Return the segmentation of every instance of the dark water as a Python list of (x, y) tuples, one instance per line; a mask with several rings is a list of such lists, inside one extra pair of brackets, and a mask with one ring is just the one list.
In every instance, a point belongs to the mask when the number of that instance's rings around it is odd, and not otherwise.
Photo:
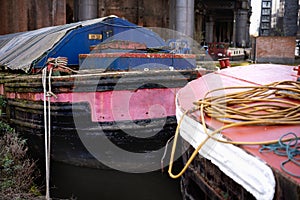
[(178, 200), (182, 199), (179, 183), (180, 179), (175, 180), (170, 178), (166, 170), (164, 172), (158, 171), (146, 173), (132, 174), (134, 173), (128, 173), (112, 170), (106, 170), (78, 167), (57, 162), (51, 162), (51, 198), (60, 198), (69, 199), (72, 197), (79, 200), (110, 200), (119, 199), (158, 200), (168, 200), (166, 199)]

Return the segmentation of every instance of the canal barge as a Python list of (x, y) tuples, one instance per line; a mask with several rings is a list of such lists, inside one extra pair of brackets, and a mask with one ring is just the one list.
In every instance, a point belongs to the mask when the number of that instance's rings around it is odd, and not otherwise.
[(299, 67), (271, 64), (255, 64), (253, 65), (229, 68), (202, 76), (198, 79), (190, 82), (178, 92), (176, 102), (176, 114), (180, 128), (175, 137), (180, 135), (182, 139), (183, 159), (186, 166), (179, 174), (174, 175), (170, 164), (169, 173), (174, 179), (181, 176), (183, 196), (187, 199), (202, 199), (208, 197), (214, 199), (300, 199), (300, 183), (299, 146), (300, 129), (299, 116), (300, 96)]
[(175, 100), (176, 92), (188, 82), (200, 76), (202, 72), (196, 69), (195, 55), (181, 53), (180, 46), (175, 45), (177, 49), (170, 49), (167, 42), (158, 35), (149, 29), (138, 26), (115, 16), (108, 17), (59, 26), (43, 28), (38, 30), (1, 36), (0, 41), (0, 64), (2, 69), (0, 83), (0, 93), (5, 102), (2, 117), (26, 139), (31, 153), (42, 159), (45, 154), (45, 134), (50, 134), (48, 141), (51, 148), (50, 154), (53, 160), (80, 166), (100, 168), (111, 168), (128, 172), (146, 172), (161, 168), (161, 160), (166, 142), (173, 136), (176, 127), (175, 108)]

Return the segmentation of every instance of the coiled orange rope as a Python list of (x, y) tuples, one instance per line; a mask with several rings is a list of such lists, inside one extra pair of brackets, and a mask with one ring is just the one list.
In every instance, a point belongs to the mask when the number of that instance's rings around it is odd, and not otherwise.
[[(201, 101), (194, 102), (195, 108), (185, 111), (179, 121), (175, 134), (170, 160), (168, 174), (173, 178), (178, 178), (184, 173), (201, 148), (210, 138), (223, 143), (228, 143), (238, 145), (252, 145), (273, 144), (278, 142), (278, 140), (272, 140), (255, 142), (241, 141), (230, 141), (215, 137), (215, 133), (220, 133), (225, 129), (238, 126), (257, 125), (300, 125), (300, 82), (292, 81), (282, 81), (260, 86), (248, 86), (228, 87), (212, 90), (207, 93)], [(172, 172), (174, 157), (179, 131), (181, 124), (185, 115), (195, 112), (196, 110), (200, 110), (200, 120), (207, 136), (205, 139), (195, 150), (180, 173), (175, 176)], [(211, 117), (226, 124), (224, 126), (209, 133), (208, 129), (205, 122), (205, 116)], [(216, 96), (212, 96), (216, 91), (237, 90), (237, 89), (242, 91)], [(284, 141), (288, 141), (292, 138), (288, 138)]]

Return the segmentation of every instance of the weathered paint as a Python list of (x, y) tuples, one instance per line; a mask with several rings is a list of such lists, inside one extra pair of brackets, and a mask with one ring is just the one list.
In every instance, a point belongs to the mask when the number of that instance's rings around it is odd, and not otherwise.
[(0, 84), (0, 95), (4, 95), (4, 84)]
[[(118, 72), (102, 73), (61, 76), (53, 76), (52, 81), (52, 92), (59, 98), (51, 97), (52, 104), (61, 104), (68, 103), (72, 104), (81, 103), (87, 103), (91, 109), (90, 116), (92, 122), (108, 122), (130, 120), (138, 120), (156, 118), (164, 118), (170, 116), (175, 116), (175, 93), (190, 80), (196, 78), (200, 72), (193, 70), (174, 71), (166, 70), (164, 71), (150, 71), (146, 73), (142, 71), (130, 72)], [(3, 93), (8, 100), (24, 101), (30, 104), (43, 101), (43, 89), (40, 75), (31, 75), (29, 76), (21, 76), (2, 80), (5, 87)], [(30, 108), (30, 105), (24, 107)]]
[(81, 59), (90, 58), (107, 58), (105, 57), (113, 58), (117, 58), (121, 57), (126, 58), (156, 58), (160, 59), (169, 58), (173, 58), (192, 59), (196, 59), (196, 55), (194, 54), (179, 54), (161, 53), (95, 53), (93, 54), (79, 54), (79, 58)]
[[(162, 118), (175, 115), (175, 95), (179, 88), (155, 88), (151, 89), (127, 90), (106, 91), (100, 92), (85, 92), (63, 93), (57, 94), (57, 98), (51, 96), (51, 103), (73, 103), (88, 102), (91, 109), (91, 118), (93, 122), (107, 122), (129, 120), (136, 120), (158, 118)], [(43, 93), (17, 93), (7, 92), (5, 96), (9, 99), (17, 99), (31, 101), (44, 101)]]
[(142, 50), (146, 50), (147, 48), (146, 44), (143, 43), (133, 42), (125, 40), (120, 40), (118, 41), (113, 41), (101, 43), (99, 45), (93, 46), (92, 45), (91, 50), (99, 50), (116, 49), (120, 49), (135, 50), (137, 49)]
[(137, 53), (119, 52), (117, 53), (104, 53), (82, 54), (79, 55), (79, 64), (81, 69), (93, 69), (116, 70), (132, 70), (143, 69), (147, 68), (148, 70), (159, 69), (163, 69), (165, 70), (171, 68), (176, 70), (193, 69), (196, 67), (195, 55), (189, 54), (182, 54), (160, 53)]

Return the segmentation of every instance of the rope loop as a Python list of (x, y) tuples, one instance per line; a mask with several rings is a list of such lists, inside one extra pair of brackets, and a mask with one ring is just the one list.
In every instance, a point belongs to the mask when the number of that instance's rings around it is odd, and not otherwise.
[(66, 67), (68, 63), (68, 59), (65, 57), (58, 57), (54, 58), (48, 58), (47, 63), (47, 65), (52, 65), (50, 66), (54, 68), (61, 67)]
[(47, 63), (48, 66), (51, 70), (51, 68), (56, 70), (57, 71), (65, 72), (67, 73), (71, 72), (75, 73), (79, 73), (80, 72), (72, 69), (73, 68), (67, 67), (68, 63), (68, 58), (64, 57), (57, 57), (55, 58), (48, 58)]

